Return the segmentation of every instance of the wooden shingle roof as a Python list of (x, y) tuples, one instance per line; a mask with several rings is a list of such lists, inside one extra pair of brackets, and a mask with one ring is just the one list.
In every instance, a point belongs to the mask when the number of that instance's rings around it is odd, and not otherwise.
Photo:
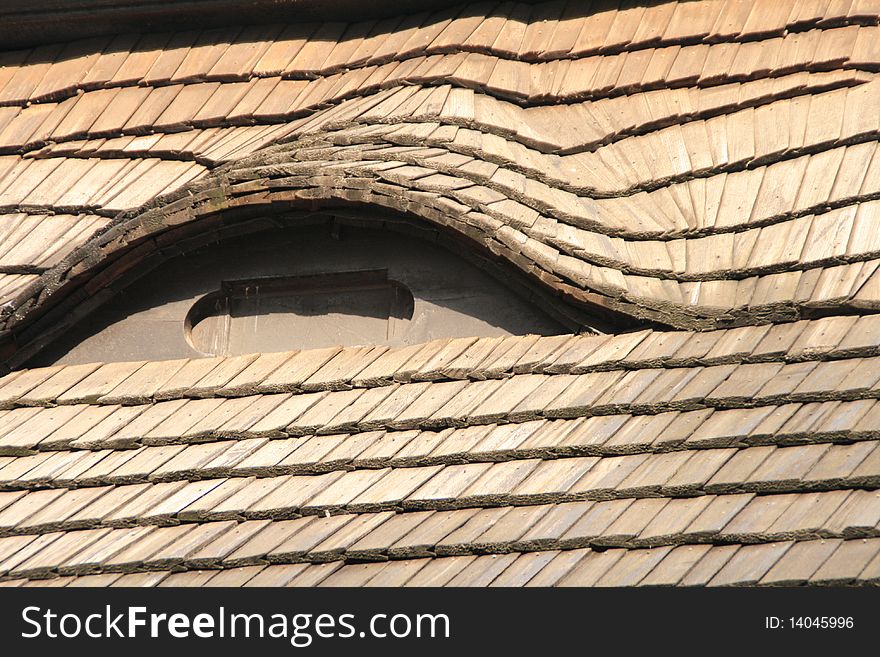
[(875, 581), (880, 574), (880, 442), (878, 320), (871, 315), (701, 333), (649, 332), (616, 336), (521, 337), (431, 342), (420, 348), (335, 349), (202, 360), (53, 367), (12, 374), (0, 383), (0, 454), (0, 573), (10, 584), (57, 575), (99, 577), (95, 582), (265, 582), (461, 584), (815, 583)]
[[(295, 23), (109, 36), (0, 53), (0, 359), (15, 370), (0, 379), (0, 577), (3, 584), (708, 585), (877, 583), (880, 579), (880, 394), (880, 231), (880, 113), (880, 6), (870, 0), (828, 5), (757, 0), (584, 6), (581, 2), (484, 3), (358, 23)], [(398, 348), (350, 348), (162, 362), (100, 363), (19, 370), (33, 354), (157, 262), (192, 247), (265, 227), (279, 211), (293, 224), (317, 209), (365, 208), (429, 223), (520, 273), (563, 306), (650, 323), (653, 329), (611, 335), (456, 339)]]

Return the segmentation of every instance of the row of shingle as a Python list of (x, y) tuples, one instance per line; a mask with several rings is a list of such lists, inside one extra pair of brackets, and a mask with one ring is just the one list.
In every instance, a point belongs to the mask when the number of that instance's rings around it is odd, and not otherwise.
[[(110, 210), (132, 207), (179, 186), (201, 172), (198, 167), (190, 170), (184, 165), (169, 163), (162, 165), (154, 159), (141, 163), (119, 161), (103, 162), (94, 156), (81, 161), (65, 161), (62, 149), (44, 162), (36, 164), (9, 157), (3, 165), (5, 183), (0, 185), (0, 203), (8, 206), (57, 207), (105, 206)], [(845, 181), (831, 189), (835, 176), (823, 176), (821, 184), (813, 184), (810, 171), (821, 169), (826, 174), (829, 157), (842, 156), (843, 149), (813, 157), (815, 166), (810, 166), (806, 157), (732, 175), (720, 186), (698, 179), (704, 189), (707, 185), (718, 198), (716, 203), (703, 202), (714, 211), (711, 222), (701, 218), (706, 208), (697, 208), (688, 191), (671, 195), (665, 188), (649, 194), (652, 208), (660, 208), (676, 226), (698, 228), (730, 225), (731, 198), (739, 198), (744, 190), (752, 192), (755, 207), (763, 207), (761, 191), (777, 188), (776, 178), (794, 179), (804, 191), (791, 197), (792, 208), (783, 208), (777, 198), (774, 207), (786, 213), (823, 207), (829, 194), (838, 199), (872, 194), (873, 173), (867, 165), (874, 146), (873, 142), (862, 147), (851, 147), (846, 151), (851, 156), (844, 165), (841, 157), (835, 159), (846, 172), (855, 167), (861, 174), (844, 191)], [(516, 178), (502, 168), (485, 181), (486, 185), (460, 189), (455, 180), (444, 179), (426, 168), (422, 176), (406, 178), (413, 185), (442, 191), (459, 201), (516, 225), (522, 224), (523, 213), (513, 211), (510, 201), (492, 193), (497, 192), (523, 201), (563, 220), (598, 224), (599, 230), (624, 226), (638, 226), (637, 233), (668, 225), (658, 217), (633, 224), (632, 215), (643, 215), (629, 201), (609, 200), (584, 207), (571, 193), (550, 187), (538, 181), (530, 181), (525, 194)], [(165, 137), (180, 148), (201, 148), (196, 142), (203, 143), (210, 158), (247, 154), (279, 133), (274, 129), (257, 128), (258, 134), (253, 136), (250, 129), (221, 131), (218, 144), (212, 147), (203, 134)], [(668, 255), (661, 245), (635, 245), (651, 253), (628, 254), (623, 261), (613, 253), (621, 250), (608, 244), (590, 244), (602, 236), (585, 233), (574, 242), (577, 253), (599, 264), (632, 268), (634, 262), (656, 262), (662, 266), (681, 248)], [(438, 170), (483, 183), (483, 175), (461, 166), (445, 166), (433, 152), (430, 162), (438, 164)], [(161, 147), (162, 135), (121, 140)], [(387, 156), (388, 149), (370, 149), (370, 157), (382, 159)], [(402, 161), (422, 164), (418, 151), (406, 155)], [(394, 143), (400, 130), (392, 130), (383, 136)], [(118, 151), (119, 140), (110, 139), (109, 153)], [(743, 216), (739, 201), (733, 214)], [(397, 173), (385, 171), (382, 175), (387, 178)], [(700, 184), (692, 180), (692, 187), (699, 191)], [(698, 268), (692, 274), (706, 274)], [(119, 181), (110, 190), (107, 185)], [(751, 243), (751, 235), (742, 238)], [(763, 184), (766, 168), (768, 181)], [(398, 166), (400, 174), (407, 167)], [(124, 148), (117, 154), (126, 155)], [(760, 222), (762, 217), (750, 217)], [(353, 162), (346, 167), (356, 168)]]
[[(676, 76), (667, 52), (658, 49), (658, 59), (667, 60), (666, 69), (672, 75), (664, 80), (663, 73), (643, 63), (636, 79), (622, 63), (624, 56), (589, 59), (569, 66), (568, 62), (539, 65), (507, 63), (486, 56), (457, 54), (355, 70), (311, 83), (270, 78), (232, 83), (211, 82), (153, 88), (137, 87), (87, 92), (61, 103), (39, 104), (18, 112), (15, 108), (0, 108), (0, 146), (24, 146), (35, 139), (55, 139), (92, 133), (101, 134), (142, 129), (144, 123), (177, 128), (182, 124), (212, 125), (223, 119), (235, 122), (276, 118), (354, 95), (361, 95), (401, 84), (451, 84), (479, 89), (486, 93), (533, 103), (549, 99), (571, 102), (583, 97), (602, 97), (660, 87), (701, 83), (698, 76)], [(756, 71), (736, 72), (737, 60), (724, 58), (708, 78), (715, 83), (758, 77), (816, 70), (821, 78), (854, 79), (852, 75), (834, 76), (825, 72), (831, 62), (787, 62)], [(685, 47), (679, 54), (679, 59), (702, 61), (701, 47)], [(603, 80), (603, 66), (631, 79)], [(533, 86), (516, 93), (517, 83), (520, 79)], [(502, 64), (514, 67), (497, 80)], [(830, 57), (839, 66), (847, 57)], [(843, 43), (851, 51), (855, 38)], [(442, 105), (442, 98), (434, 98), (430, 104)], [(722, 90), (714, 90), (714, 95), (724, 95)], [(661, 104), (666, 112), (675, 109)], [(48, 128), (37, 129), (42, 121)]]
[[(311, 516), (327, 510), (373, 508), (442, 509), (501, 504), (538, 504), (545, 501), (621, 499), (678, 495), (699, 496), (745, 492), (792, 491), (799, 492), (857, 486), (876, 487), (880, 481), (880, 452), (873, 441), (849, 446), (761, 447), (598, 458), (592, 457), (548, 460), (528, 459), (493, 463), (356, 470), (332, 470), (324, 474), (269, 477), (231, 477), (201, 480), (212, 475), (210, 469), (191, 468), (189, 475), (201, 477), (198, 481), (90, 486), (78, 489), (45, 489), (37, 492), (11, 491), (0, 493), (0, 525), (3, 534), (27, 534), (95, 526), (123, 526), (130, 523), (162, 524), (172, 520), (209, 520), (227, 517), (288, 517), (303, 513)], [(160, 480), (174, 473), (170, 458), (155, 469)], [(128, 480), (140, 478), (128, 468)]]
[[(805, 151), (832, 147), (842, 142), (873, 140), (880, 127), (880, 119), (869, 108), (876, 105), (880, 82), (874, 81), (857, 86), (773, 101), (756, 109), (749, 107), (706, 119), (698, 119), (615, 141), (596, 150), (563, 156), (546, 154), (495, 133), (494, 122), (485, 121), (486, 131), (464, 128), (437, 133), (436, 123), (459, 125), (475, 121), (474, 92), (452, 89), (434, 114), (423, 118), (429, 123), (375, 128), (376, 140), (390, 141), (384, 133), (394, 133), (396, 143), (424, 144), (424, 139), (432, 136), (432, 144), (503, 167), (515, 164), (516, 171), (577, 194), (618, 196), (724, 171), (732, 171), (800, 155)], [(398, 123), (409, 120), (427, 96), (442, 89), (412, 87), (365, 99), (354, 99), (298, 123), (293, 134), (307, 138), (309, 134), (332, 125)], [(315, 159), (327, 160), (328, 149), (323, 145), (313, 150)], [(296, 159), (308, 159), (310, 151), (302, 142)]]
[[(748, 262), (757, 234), (747, 228), (774, 225), (799, 216), (807, 231), (814, 213), (820, 224), (855, 211), (855, 207), (827, 212), (878, 195), (878, 163), (875, 140), (825, 150), (735, 172), (711, 174), (622, 197), (590, 199), (557, 186), (561, 181), (544, 181), (529, 170), (519, 173), (506, 155), (502, 164), (490, 161), (497, 158), (480, 148), (457, 149), (455, 141), (462, 130), (474, 135), (477, 131), (453, 128), (454, 134), (432, 123), (369, 127), (326, 134), (328, 140), (356, 144), (302, 149), (297, 158), (308, 158), (310, 149), (316, 159), (283, 165), (290, 185), (343, 184), (334, 178), (375, 176), (422, 191), (438, 193), (502, 221), (536, 239), (544, 239), (562, 251), (611, 266), (625, 265), (636, 270), (693, 273), (762, 267), (798, 261), (804, 245), (782, 262)], [(714, 268), (694, 266), (687, 259), (687, 245), (705, 244), (723, 253)], [(874, 245), (868, 238), (865, 246), (854, 240), (848, 253), (846, 239), (842, 236), (844, 250), (835, 257), (870, 252)], [(412, 131), (428, 125), (429, 131), (420, 147), (408, 146)], [(730, 245), (734, 239), (740, 240), (745, 255), (733, 262)], [(829, 255), (818, 253), (803, 262), (816, 261)], [(627, 250), (647, 251), (636, 258), (628, 255)], [(696, 236), (703, 233), (723, 234), (700, 240)], [(774, 230), (792, 230), (788, 224)]]
[(825, 493), (755, 496), (746, 494), (673, 499), (652, 498), (442, 511), (386, 512), (301, 517), (290, 520), (233, 520), (168, 526), (107, 527), (0, 538), (0, 574), (14, 576), (55, 571), (63, 574), (134, 569), (153, 570), (175, 567), (236, 566), (270, 562), (353, 560), (380, 561), (387, 559), (546, 549), (597, 547), (643, 547), (695, 543), (764, 543), (774, 540), (878, 536), (880, 515), (880, 493), (844, 490)]
[[(48, 141), (68, 141), (92, 136), (113, 137), (124, 135), (142, 135), (151, 131), (176, 132), (191, 126), (210, 127), (221, 125), (247, 124), (254, 121), (279, 120), (317, 107), (336, 98), (310, 98), (309, 104), (301, 106), (295, 103), (298, 97), (305, 101), (313, 94), (289, 87), (287, 81), (271, 78), (245, 85), (246, 90), (235, 84), (210, 83), (157, 88), (152, 90), (138, 87), (109, 91), (87, 92), (59, 104), (42, 104), (24, 108), (15, 116), (8, 116), (0, 125), (0, 148), (8, 152), (28, 151), (43, 145)], [(297, 84), (309, 86), (305, 81)]]
[[(189, 480), (205, 478), (292, 475), (365, 468), (418, 467), (462, 463), (487, 463), (532, 459), (576, 456), (603, 457), (603, 467), (617, 468), (620, 475), (640, 468), (652, 471), (661, 463), (693, 462), (675, 478), (655, 483), (674, 492), (735, 488), (749, 490), (835, 487), (844, 479), (857, 486), (873, 483), (878, 455), (874, 440), (880, 431), (877, 401), (818, 403), (742, 410), (670, 412), (653, 415), (606, 415), (574, 421), (533, 421), (522, 424), (486, 425), (440, 431), (371, 432), (282, 439), (252, 438), (116, 450), (44, 451), (29, 457), (0, 457), (0, 489), (10, 490)], [(735, 475), (717, 473), (727, 462)], [(710, 450), (700, 457), (684, 450)], [(851, 444), (827, 444), (841, 440), (856, 441)], [(733, 448), (755, 445), (738, 453)], [(806, 447), (776, 447), (807, 443)], [(697, 462), (705, 469), (692, 470)]]
[[(799, 156), (794, 145), (793, 156), (771, 165), (764, 164), (732, 173), (714, 173), (710, 150), (691, 152), (702, 175), (655, 189), (633, 193), (623, 198), (590, 200), (573, 192), (565, 178), (554, 172), (564, 160), (545, 157), (527, 148), (475, 130), (446, 125), (409, 123), (385, 125), (368, 125), (327, 133), (321, 136), (338, 144), (335, 148), (310, 149), (303, 143), (297, 158), (302, 160), (311, 150), (318, 161), (346, 160), (332, 166), (358, 169), (357, 160), (399, 162), (424, 168), (426, 176), (437, 172), (479, 185), (469, 196), (481, 192), (488, 204), (507, 196), (549, 216), (576, 225), (638, 238), (642, 235), (655, 238), (681, 232), (730, 231), (747, 223), (761, 225), (796, 213), (819, 212), (846, 199), (875, 194), (874, 140), (848, 147), (824, 149), (817, 154)], [(706, 122), (696, 120), (677, 129), (705, 139)], [(303, 163), (290, 168), (290, 175), (317, 175), (315, 163)], [(759, 123), (764, 131), (775, 127), (783, 117), (761, 116)], [(728, 196), (747, 196), (748, 204), (734, 212)], [(773, 198), (769, 193), (769, 187), (784, 183), (785, 193)], [(787, 149), (787, 135), (777, 135), (776, 148)], [(456, 197), (457, 185), (441, 189), (464, 203), (469, 199)], [(787, 110), (785, 101), (767, 107)], [(825, 176), (817, 181), (815, 172), (821, 168)], [(595, 162), (606, 169), (614, 163)], [(768, 136), (762, 135), (763, 141), (774, 143)], [(567, 125), (557, 117), (559, 125)]]
[[(182, 399), (130, 406), (68, 403), (52, 407), (21, 407), (4, 412), (0, 449), (8, 455), (27, 453), (31, 450), (90, 449), (197, 442), (231, 436), (245, 438), (301, 436), (365, 432), (381, 429), (399, 431), (521, 422), (539, 418), (572, 418), (634, 413), (651, 416), (669, 411), (736, 408), (748, 409), (740, 412), (705, 414), (706, 424), (697, 434), (708, 434), (739, 422), (757, 425), (775, 410), (776, 430), (786, 434), (788, 427), (802, 427), (822, 416), (812, 409), (838, 407), (838, 400), (859, 399), (839, 421), (841, 427), (872, 432), (873, 404), (879, 393), (877, 357), (819, 362), (735, 364), (688, 368), (597, 371), (589, 374), (527, 374), (506, 378), (472, 382), (460, 381), (407, 383), (346, 390), (252, 395), (235, 398)], [(689, 418), (680, 422), (690, 433), (699, 425)], [(865, 414), (866, 419), (852, 427)], [(802, 407), (797, 402), (811, 402)]]
[(623, 54), (557, 61), (537, 65), (473, 54), (462, 57), (463, 62), (449, 77), (450, 81), (483, 89), (491, 94), (525, 104), (616, 96), (661, 87), (706, 86), (774, 77), (788, 73), (847, 68), (872, 71), (877, 69), (876, 56), (870, 39), (877, 39), (878, 29), (853, 27), (840, 30), (816, 31), (788, 35), (784, 38), (744, 43), (668, 47)]
[[(696, 16), (685, 2), (647, 8), (645, 18), (632, 14), (621, 24), (613, 21), (614, 12), (586, 14), (574, 4), (562, 24), (546, 23), (540, 7), (527, 29), (530, 7), (517, 5), (510, 17), (467, 12), (458, 21), (451, 21), (462, 9), (442, 10), (439, 15), (420, 14), (371, 23), (274, 26), (259, 26), (167, 34), (120, 35), (112, 39), (94, 39), (7, 53), (4, 63), (10, 70), (0, 77), (0, 103), (9, 104), (60, 99), (79, 90), (138, 84), (143, 85), (170, 84), (205, 80), (244, 81), (254, 76), (281, 75), (311, 78), (358, 67), (380, 65), (393, 60), (461, 52), (487, 53), (513, 64), (512, 58), (530, 61), (581, 58), (599, 53), (648, 48), (628, 56), (633, 60), (627, 71), (648, 69), (661, 75), (678, 69), (691, 75), (692, 58), (676, 58), (680, 47), (662, 48), (663, 57), (651, 57), (652, 49), (674, 43), (734, 41), (713, 46), (714, 57), (701, 52), (694, 56), (714, 62), (739, 62), (745, 72), (767, 61), (765, 44), (755, 47), (755, 41), (777, 36), (768, 43), (775, 59), (783, 62), (804, 57), (836, 64), (872, 58), (871, 34), (858, 35), (860, 27), (802, 32), (806, 26), (832, 27), (844, 22), (877, 24), (876, 8), (857, 17), (836, 17), (823, 25), (820, 18), (796, 26), (799, 33), (784, 35), (791, 23), (781, 16), (791, 11), (785, 2), (771, 21), (779, 23), (772, 29), (754, 29), (772, 15), (757, 3), (746, 6), (748, 19), (740, 18), (739, 28), (730, 29), (732, 13), (718, 17), (718, 29), (700, 29), (696, 24), (714, 21), (705, 10)], [(672, 9), (677, 15), (667, 29)]]
[[(698, 178), (627, 197), (625, 205), (616, 199), (599, 199), (596, 203), (603, 225), (616, 231), (624, 231), (629, 212), (647, 212), (650, 207), (653, 211), (649, 219), (656, 224), (648, 233), (657, 233), (665, 226), (675, 227), (666, 234), (687, 230), (690, 234), (710, 231), (719, 233), (740, 230), (745, 226), (769, 226), (794, 216), (824, 213), (827, 209), (849, 204), (861, 197), (869, 198), (877, 194), (876, 173), (877, 168), (876, 142), (869, 142), (828, 150), (738, 172)], [(731, 204), (733, 196), (741, 199), (742, 207), (736, 212)], [(747, 244), (743, 258), (753, 251)], [(824, 178), (817, 175), (821, 167)]]
[(39, 278), (39, 274), (4, 274), (0, 273), (0, 301), (1, 307), (6, 305), (20, 293)]
[(163, 161), (157, 158), (131, 159), (104, 159), (48, 158), (44, 159), (20, 159), (0, 180), (0, 207), (19, 208), (99, 208), (110, 212), (139, 206), (149, 200), (180, 187), (203, 173), (206, 168), (194, 162)]
[[(439, 119), (463, 124), (502, 135), (544, 152), (570, 153), (589, 150), (632, 134), (639, 134), (667, 125), (763, 105), (782, 98), (795, 97), (863, 83), (873, 77), (856, 71), (836, 70), (811, 73), (794, 73), (778, 77), (709, 88), (693, 87), (655, 90), (561, 106), (522, 108), (470, 90), (443, 87), (419, 91), (418, 96), (427, 99), (424, 104), (410, 103), (409, 114), (403, 115), (394, 108), (384, 119), (411, 120)], [(40, 155), (114, 156), (143, 150), (179, 157), (202, 151), (201, 157), (213, 160), (224, 159), (229, 149), (211, 146), (229, 128), (207, 127), (208, 132), (193, 139), (177, 132), (162, 134), (161, 119), (149, 127), (158, 133), (145, 136), (112, 137), (113, 132), (137, 131), (137, 126), (125, 123), (131, 116), (114, 112), (112, 116), (120, 121), (115, 131), (105, 120), (98, 120), (83, 133), (67, 134), (60, 132), (59, 121), (46, 119), (47, 125), (53, 126), (51, 136), (40, 128), (28, 135), (19, 132), (18, 143), (10, 136), (10, 145), (27, 150), (50, 136), (51, 143), (38, 151)], [(287, 120), (283, 116), (265, 113), (237, 99), (242, 111), (209, 100), (185, 125), (213, 126), (255, 120), (270, 122)], [(462, 116), (460, 103), (443, 102), (451, 95), (472, 98), (473, 116)], [(107, 139), (88, 139), (95, 132), (112, 134)], [(290, 90), (277, 85), (271, 94), (281, 96)], [(0, 134), (13, 115), (7, 111), (8, 117), (0, 119)], [(357, 92), (361, 96), (373, 93), (374, 89), (359, 88)], [(219, 97), (230, 95), (221, 87), (214, 93)], [(567, 127), (574, 121), (583, 129), (574, 131)], [(239, 86), (231, 90), (242, 96), (247, 91)], [(379, 101), (365, 98), (359, 101), (366, 105)], [(293, 115), (299, 111), (295, 103), (288, 114)], [(383, 99), (394, 92), (390, 90), (379, 96)], [(414, 89), (404, 89), (408, 96)]]
[[(797, 97), (841, 87), (855, 86), (874, 78), (864, 72), (845, 70), (791, 73), (774, 77), (708, 87), (683, 87), (663, 88), (565, 105), (540, 106), (524, 108), (500, 101), (490, 95), (474, 94), (474, 118), (466, 123), (506, 136), (537, 150), (567, 154), (590, 150), (632, 135), (642, 134), (661, 127), (753, 107), (760, 107), (779, 99)], [(572, 131), (570, 124), (575, 122), (581, 129)]]
[(87, 403), (131, 405), (182, 398), (230, 397), (279, 392), (310, 392), (381, 386), (397, 382), (500, 379), (512, 374), (580, 374), (618, 369), (672, 368), (775, 361), (790, 363), (876, 356), (880, 347), (876, 333), (880, 320), (876, 315), (832, 317), (773, 325), (762, 325), (703, 332), (671, 331), (644, 331), (614, 335), (509, 336), (505, 337), (447, 339), (400, 347), (335, 347), (311, 350), (183, 360), (54, 366), (14, 372), (0, 379), (0, 403), (3, 407)]
[[(257, 477), (226, 477), (182, 481), (4, 492), (0, 493), (0, 534), (31, 534), (88, 527), (117, 526), (231, 518), (272, 518), (319, 514), (339, 510), (354, 512), (381, 509), (449, 509), (512, 504), (532, 505), (575, 500), (624, 499), (688, 494), (696, 497), (740, 491), (798, 491), (859, 486), (876, 487), (880, 481), (880, 452), (873, 441), (853, 447), (830, 447), (826, 444), (783, 448), (765, 447), (687, 451), (614, 457), (575, 457), (545, 460), (524, 458), (496, 463), (489, 462), (446, 465), (331, 470), (322, 474)], [(159, 477), (170, 471), (169, 461), (155, 469)], [(808, 494), (801, 491), (783, 499), (794, 499)], [(202, 475), (197, 466), (190, 471), (195, 476)], [(862, 511), (874, 514), (869, 503)]]
[(242, 586), (246, 587), (365, 586), (482, 586), (505, 587), (532, 586), (742, 586), (850, 585), (876, 583), (880, 576), (880, 539), (847, 540), (827, 539), (780, 544), (712, 546), (704, 545), (653, 548), (636, 550), (613, 549), (598, 553), (587, 549), (540, 551), (502, 555), (473, 555), (352, 564), (336, 561), (319, 564), (290, 564), (245, 566), (220, 570), (156, 571), (56, 577), (51, 579), (29, 580), (19, 579), (0, 582), (0, 586), (95, 587), (101, 586), (122, 587), (203, 587)]
[(26, 155), (26, 157), (45, 158), (69, 157), (84, 158), (133, 158), (153, 157), (164, 159), (194, 160), (212, 167), (231, 159), (248, 155), (286, 132), (286, 125), (270, 125), (265, 126), (215, 127), (202, 130), (194, 129), (171, 133), (156, 132), (146, 136), (128, 136), (70, 141), (53, 142), (38, 151)]
[[(32, 149), (47, 142), (142, 133), (155, 130), (175, 132), (193, 126), (199, 127), (285, 120), (349, 98), (367, 96), (384, 89), (397, 99), (392, 108), (384, 97), (364, 103), (366, 110), (380, 103), (384, 120), (402, 117), (445, 118), (482, 122), (506, 134), (517, 135), (516, 123), (504, 122), (511, 114), (536, 112), (493, 100), (493, 96), (510, 98), (515, 93), (504, 86), (493, 86), (494, 77), (488, 77), (497, 60), (487, 57), (461, 54), (356, 70), (313, 81), (265, 78), (235, 83), (210, 82), (156, 87), (130, 87), (84, 92), (59, 103), (44, 103), (23, 107), (0, 107), (0, 150), (15, 152)], [(800, 69), (811, 70), (806, 65), (779, 72), (768, 70), (758, 74), (763, 83), (729, 84), (707, 90), (640, 92), (659, 87), (680, 88), (686, 81), (660, 81), (620, 87), (613, 81), (596, 89), (583, 72), (570, 84), (552, 92), (554, 75), (540, 74), (543, 67), (523, 63), (510, 65), (527, 69), (510, 71), (510, 85), (519, 79), (542, 85), (517, 100), (540, 102), (543, 97), (571, 103), (586, 97), (602, 99), (615, 94), (637, 92), (625, 101), (630, 107), (616, 120), (608, 115), (621, 105), (623, 99), (585, 103), (569, 109), (554, 107), (554, 114), (568, 115), (569, 120), (589, 119), (590, 131), (580, 134), (578, 143), (558, 143), (572, 138), (572, 133), (539, 121), (541, 128), (535, 136), (535, 122), (523, 131), (533, 135), (528, 141), (555, 148), (596, 147), (628, 127), (626, 118), (651, 125), (669, 123), (688, 106), (700, 114), (715, 106), (731, 109), (766, 101), (774, 96), (802, 95), (813, 85), (816, 90), (868, 81), (874, 76), (851, 71), (827, 72), (821, 67), (812, 75)], [(481, 91), (471, 103), (479, 116), (460, 116), (461, 101), (450, 97), (450, 85)], [(596, 70), (596, 63), (585, 59), (582, 65)], [(615, 67), (621, 56), (604, 58)], [(483, 79), (476, 76), (482, 68), (488, 71)], [(777, 78), (765, 79), (771, 71)]]
[[(173, 574), (145, 585), (180, 586), (258, 586), (263, 585), (286, 586), (313, 585), (324, 586), (630, 586), (671, 586), (680, 585), (735, 586), (758, 585), (772, 586), (812, 584), (854, 584), (876, 581), (880, 576), (880, 543), (875, 538), (859, 541), (840, 541), (835, 539), (780, 544), (663, 547), (640, 550), (613, 549), (601, 553), (579, 548), (569, 552), (547, 551), (502, 555), (467, 556), (346, 565), (332, 568), (336, 561), (321, 567), (325, 572), (313, 573), (306, 567), (293, 565), (255, 566), (213, 572)], [(126, 585), (116, 575), (111, 580), (88, 582), (79, 581), (76, 585)]]
[[(14, 274), (0, 273), (0, 304), (4, 304), (8, 299), (12, 299), (21, 291), (38, 278), (38, 274)], [(0, 313), (2, 313), (2, 306), (0, 306)]]
[(44, 268), (53, 266), (62, 260), (72, 250), (84, 242), (97, 231), (107, 225), (109, 219), (92, 215), (67, 215), (63, 214), (43, 215), (13, 214), (0, 216), (0, 267), (8, 270), (15, 267)]

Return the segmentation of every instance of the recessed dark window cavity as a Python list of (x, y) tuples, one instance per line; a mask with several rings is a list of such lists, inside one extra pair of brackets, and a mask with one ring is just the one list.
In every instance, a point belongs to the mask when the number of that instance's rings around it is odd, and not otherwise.
[(187, 339), (193, 348), (204, 354), (223, 355), (323, 347), (347, 343), (384, 344), (402, 335), (413, 314), (414, 297), (400, 282), (389, 280), (387, 270), (360, 271), (286, 277), (267, 277), (223, 282), (221, 289), (205, 296), (195, 303), (186, 318)]
[(316, 219), (314, 225), (262, 231), (207, 245), (169, 259), (124, 288), (34, 358), (28, 365), (188, 358), (274, 352), (330, 346), (381, 345), (393, 346), (415, 345), (438, 339), (569, 333), (573, 328), (518, 286), (516, 276), (498, 277), (481, 259), (468, 257), (469, 251), (440, 243), (433, 232), (423, 232), (432, 239), (340, 223), (336, 218)]

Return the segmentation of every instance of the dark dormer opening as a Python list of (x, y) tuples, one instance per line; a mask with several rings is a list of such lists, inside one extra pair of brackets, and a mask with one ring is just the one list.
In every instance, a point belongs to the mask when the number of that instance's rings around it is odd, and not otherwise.
[(467, 240), (410, 218), (366, 213), (347, 215), (279, 215), (261, 221), (259, 232), (241, 233), (209, 243), (200, 235), (202, 246), (185, 249), (182, 244), (173, 244), (177, 254), (152, 259), (159, 264), (118, 286), (112, 296), (42, 349), (26, 365), (168, 359), (317, 348), (335, 345), (413, 345), (444, 338), (563, 334), (588, 330), (605, 324), (542, 289), (514, 266)]
[(389, 279), (386, 269), (293, 276), (270, 276), (221, 282), (221, 289), (204, 296), (193, 305), (184, 321), (188, 343), (196, 350), (207, 355), (231, 355), (324, 347), (354, 342), (360, 344), (381, 344), (389, 342), (402, 335), (413, 314), (414, 300), (411, 292), (400, 282)]

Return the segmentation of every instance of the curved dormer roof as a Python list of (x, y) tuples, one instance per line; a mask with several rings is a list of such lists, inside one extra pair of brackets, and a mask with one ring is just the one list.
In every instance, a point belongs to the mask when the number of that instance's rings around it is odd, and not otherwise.
[[(486, 17), (461, 7), (422, 16), (409, 27), (389, 21), (309, 23), (110, 37), (7, 53), (0, 96), (1, 205), (7, 216), (8, 244), (2, 255), (5, 336), (10, 339), (122, 257), (129, 263), (159, 248), (159, 236), (233, 208), (313, 208), (328, 203), (363, 203), (414, 214), (475, 241), (565, 299), (669, 326), (703, 328), (877, 307), (878, 285), (873, 234), (878, 83), (874, 81), (876, 28), (859, 13), (808, 20), (754, 11), (732, 23), (713, 10), (691, 12), (692, 2), (622, 11), (616, 20), (631, 27), (610, 32), (598, 15), (550, 6), (502, 5)], [(107, 273), (91, 293), (114, 279)]]

